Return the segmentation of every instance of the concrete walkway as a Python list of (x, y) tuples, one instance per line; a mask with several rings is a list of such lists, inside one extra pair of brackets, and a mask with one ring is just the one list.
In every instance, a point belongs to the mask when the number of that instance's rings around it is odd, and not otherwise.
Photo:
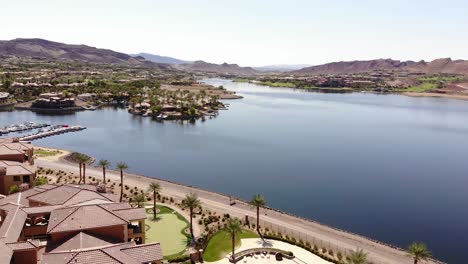
[[(295, 258), (291, 260), (285, 258), (281, 261), (276, 261), (275, 257), (271, 255), (264, 256), (263, 254), (257, 255), (253, 257), (246, 257), (237, 263), (257, 264), (282, 263), (286, 264), (290, 263), (309, 264), (332, 264), (332, 262), (326, 261), (302, 248), (284, 242), (273, 240), (267, 240), (263, 241), (260, 239), (254, 238), (249, 239), (242, 239), (240, 248), (236, 250), (236, 252), (245, 251), (243, 250), (258, 248), (271, 248), (280, 249), (286, 251), (290, 251), (294, 253)], [(223, 259), (215, 262), (208, 262), (206, 263), (221, 264), (233, 264), (229, 260), (231, 253)]]

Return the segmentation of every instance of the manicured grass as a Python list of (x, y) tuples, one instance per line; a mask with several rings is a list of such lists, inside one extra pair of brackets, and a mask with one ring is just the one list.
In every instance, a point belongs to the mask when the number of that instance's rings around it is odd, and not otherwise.
[(184, 231), (189, 227), (188, 221), (179, 214), (168, 207), (158, 205), (157, 207), (160, 211), (157, 215), (157, 221), (153, 220), (152, 210), (148, 208), (147, 213), (148, 218), (146, 222), (146, 243), (160, 242), (162, 248), (163, 254), (165, 258), (173, 257), (177, 255), (183, 254), (187, 246), (187, 236)]
[(241, 78), (235, 78), (233, 81), (235, 82), (246, 83), (250, 81), (249, 79)]
[(61, 153), (60, 151), (52, 151), (41, 149), (37, 149), (34, 151), (34, 155), (35, 153), (36, 155), (41, 157), (42, 155), (42, 157), (47, 156), (53, 156), (57, 155)]
[(419, 79), (419, 81), (426, 82), (436, 82), (440, 81), (445, 82), (454, 82), (463, 81), (465, 78), (462, 76), (426, 76), (428, 77), (423, 77)]
[[(232, 251), (232, 244), (230, 235), (226, 231), (222, 230), (214, 234), (209, 241), (205, 251), (203, 255), (204, 260), (209, 262), (221, 260), (228, 254)], [(241, 244), (241, 239), (248, 238), (259, 238), (258, 234), (248, 230), (244, 230), (236, 239), (236, 248), (239, 248)]]
[(275, 87), (282, 87), (295, 88), (296, 86), (295, 84), (288, 82), (256, 82), (256, 84), (268, 86)]
[(421, 93), (423, 92), (427, 92), (431, 90), (437, 89), (437, 84), (433, 83), (430, 83), (426, 82), (419, 85), (410, 87), (406, 89), (404, 89), (404, 91), (409, 92), (417, 92)]

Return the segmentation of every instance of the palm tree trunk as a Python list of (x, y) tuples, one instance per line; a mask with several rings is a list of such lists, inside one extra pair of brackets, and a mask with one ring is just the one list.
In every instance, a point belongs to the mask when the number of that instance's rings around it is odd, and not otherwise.
[(232, 234), (232, 255), (231, 257), (233, 261), (235, 258), (234, 259), (235, 255), (235, 234)]
[(190, 208), (190, 231), (192, 238), (192, 240), (194, 240), (193, 227), (193, 208)]
[(86, 184), (86, 163), (83, 163), (83, 183)]
[(257, 208), (257, 227), (256, 225), (257, 229), (258, 234), (260, 232), (259, 219), (260, 215), (259, 217), (259, 209), (261, 209), (257, 206), (256, 210)]
[(82, 165), (83, 164), (79, 163), (79, 175), (80, 179), (79, 177), (79, 182), (81, 185), (82, 177)]
[(153, 211), (154, 220), (156, 220), (156, 209), (157, 211), (156, 206), (156, 200), (157, 196), (156, 192), (153, 192), (153, 199), (154, 203), (152, 204), (154, 204)]
[(107, 168), (103, 167), (103, 183), (106, 184), (106, 169)]
[(123, 182), (123, 170), (121, 170), (121, 178), (120, 176), (121, 180), (121, 191), (120, 198), (120, 202), (122, 202), (123, 198), (123, 189), (124, 191)]
[(414, 258), (414, 264), (417, 264), (418, 263), (418, 259), (416, 258)]

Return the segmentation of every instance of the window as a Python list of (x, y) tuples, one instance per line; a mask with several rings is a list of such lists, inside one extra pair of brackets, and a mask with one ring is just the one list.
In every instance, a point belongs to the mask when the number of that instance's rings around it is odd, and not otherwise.
[(13, 181), (18, 182), (22, 181), (21, 180), (21, 177), (19, 176), (14, 176), (13, 179)]
[(30, 176), (29, 175), (25, 175), (24, 177), (23, 175), (23, 183), (30, 183)]

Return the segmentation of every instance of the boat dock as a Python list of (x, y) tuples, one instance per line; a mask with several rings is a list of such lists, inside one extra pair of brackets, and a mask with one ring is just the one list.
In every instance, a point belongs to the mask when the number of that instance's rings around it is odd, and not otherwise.
[(56, 135), (58, 135), (71, 132), (75, 132), (80, 131), (86, 129), (86, 127), (80, 126), (54, 126), (51, 130), (37, 133), (21, 137), (19, 137), (20, 142), (21, 141), (31, 141), (39, 139)]
[(7, 133), (26, 131), (36, 129), (38, 129), (50, 126), (50, 124), (42, 123), (38, 123), (30, 122), (28, 123), (18, 124), (14, 124), (3, 127), (0, 127), (0, 135), (9, 134)]

